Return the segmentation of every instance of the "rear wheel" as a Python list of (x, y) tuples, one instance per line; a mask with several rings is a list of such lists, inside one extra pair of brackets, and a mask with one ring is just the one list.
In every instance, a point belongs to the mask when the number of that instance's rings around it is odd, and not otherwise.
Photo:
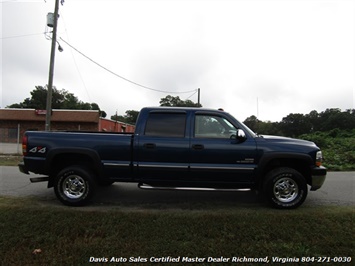
[(93, 197), (95, 189), (95, 183), (92, 176), (91, 172), (87, 169), (83, 167), (79, 166), (70, 166), (60, 171), (56, 177), (54, 188), (55, 193), (58, 199), (64, 204), (70, 206), (82, 206), (88, 203), (89, 200)]
[(305, 179), (299, 172), (294, 169), (286, 167), (281, 167), (283, 168), (278, 168), (271, 171), (266, 175), (264, 186), (264, 193), (269, 201), (274, 207), (282, 209), (291, 209), (299, 207), (305, 200), (307, 196), (308, 191), (307, 184)]

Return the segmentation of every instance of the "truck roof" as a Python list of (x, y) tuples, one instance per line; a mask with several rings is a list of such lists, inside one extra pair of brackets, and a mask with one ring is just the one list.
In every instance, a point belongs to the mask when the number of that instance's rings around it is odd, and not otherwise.
[(180, 107), (162, 106), (152, 106), (150, 107), (145, 107), (141, 109), (144, 110), (181, 110), (192, 110), (197, 111), (195, 110), (201, 111), (205, 111), (224, 112), (223, 110), (217, 109), (208, 108), (194, 107)]

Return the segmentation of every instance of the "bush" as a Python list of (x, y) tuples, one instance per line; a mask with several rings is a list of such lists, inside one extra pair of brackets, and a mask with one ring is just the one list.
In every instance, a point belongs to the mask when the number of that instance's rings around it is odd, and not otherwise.
[(340, 130), (336, 128), (328, 132), (317, 132), (309, 134), (305, 134), (300, 136), (301, 139), (309, 140), (315, 142), (322, 151), (325, 159), (324, 164), (329, 170), (340, 171), (350, 171), (355, 170), (355, 130)]

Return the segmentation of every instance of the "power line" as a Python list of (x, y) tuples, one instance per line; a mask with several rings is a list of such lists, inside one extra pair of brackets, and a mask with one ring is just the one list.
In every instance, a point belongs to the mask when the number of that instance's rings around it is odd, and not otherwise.
[(184, 91), (180, 92), (168, 91), (160, 90), (149, 87), (143, 85), (128, 79), (114, 72), (98, 63), (74, 47), (62, 38), (59, 38), (74, 50), (80, 54), (84, 57), (103, 69), (112, 74), (120, 78), (137, 86), (150, 90), (158, 92), (165, 93), (178, 94), (195, 92), (197, 90)]
[[(40, 3), (44, 1), (42, 0), (34, 0), (28, 1), (30, 0), (25, 1), (21, 0), (2, 0), (4, 1), (0, 1), (0, 4), (2, 4), (17, 3), (15, 4), (20, 3)], [(45, 0), (44, 2), (46, 2)]]
[(3, 37), (0, 38), (1, 39), (7, 39), (16, 38), (27, 37), (31, 36), (40, 35), (44, 34), (46, 32), (41, 32), (43, 33), (36, 33), (30, 34), (18, 35)]
[(188, 97), (185, 99), (188, 100), (189, 99), (199, 91), (197, 90), (196, 90), (192, 93), (194, 94), (192, 94)]
[[(91, 98), (85, 82), (82, 76), (74, 56), (73, 49), (70, 50), (72, 58), (80, 79), (86, 92), (86, 93), (90, 100), (91, 102)], [(68, 41), (69, 39), (69, 34), (68, 34), (66, 25), (64, 17), (61, 11), (60, 13), (61, 17), (61, 21), (63, 21), (63, 24), (65, 29), (65, 33), (67, 37)]]

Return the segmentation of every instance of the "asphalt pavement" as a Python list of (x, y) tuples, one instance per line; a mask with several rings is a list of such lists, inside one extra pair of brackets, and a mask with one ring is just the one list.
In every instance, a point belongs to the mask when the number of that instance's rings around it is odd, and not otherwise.
[[(224, 206), (251, 206), (260, 205), (255, 192), (236, 192), (194, 191), (144, 190), (139, 189), (135, 183), (116, 183), (111, 186), (104, 188), (99, 188), (93, 201), (92, 206), (117, 206), (133, 208), (171, 208), (193, 208), (202, 209), (206, 207), (211, 208), (220, 208)], [(326, 180), (322, 188), (316, 191), (309, 191), (308, 196), (304, 204), (306, 206), (330, 205), (341, 206), (355, 206), (355, 172), (328, 172)], [(0, 166), (0, 196), (29, 197), (38, 199), (43, 203), (62, 205), (55, 197), (53, 189), (47, 189), (47, 182), (35, 183), (31, 183), (29, 178), (38, 176), (33, 174), (29, 175), (22, 174), (17, 167), (5, 166)]]

